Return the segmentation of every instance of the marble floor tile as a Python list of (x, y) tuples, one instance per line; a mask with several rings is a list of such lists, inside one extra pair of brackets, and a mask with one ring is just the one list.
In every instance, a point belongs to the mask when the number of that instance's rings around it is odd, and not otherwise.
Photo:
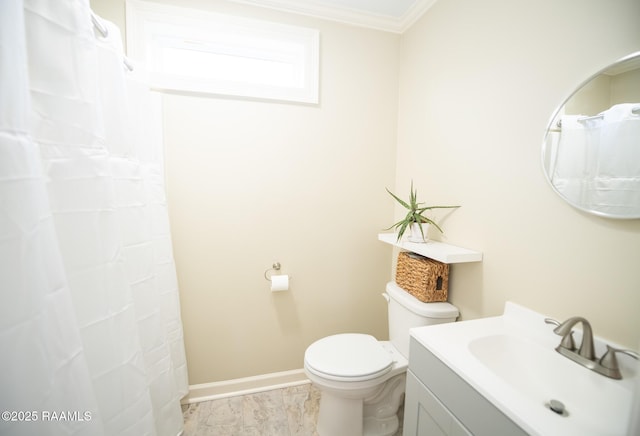
[(260, 393), (247, 395), (243, 397), (243, 412), (245, 433), (251, 435), (277, 436), (289, 434), (288, 421), (284, 407), (282, 390), (274, 390)]
[(288, 420), (290, 436), (317, 436), (316, 427), (316, 423), (318, 414), (320, 397), (320, 391), (310, 385), (302, 385), (283, 389), (283, 401)]
[(320, 394), (310, 383), (298, 386), (192, 404), (183, 405), (183, 414), (185, 422), (183, 436), (317, 436), (315, 429)]
[[(183, 436), (317, 436), (316, 427), (320, 398), (320, 392), (311, 383), (286, 388), (186, 405), (182, 406), (183, 414), (185, 422)], [(402, 422), (396, 436), (402, 436)], [(400, 421), (402, 419), (402, 408), (399, 414)]]

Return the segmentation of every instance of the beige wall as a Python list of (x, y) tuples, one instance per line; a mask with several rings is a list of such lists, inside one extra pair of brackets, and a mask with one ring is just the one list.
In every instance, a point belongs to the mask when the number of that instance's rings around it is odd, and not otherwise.
[[(639, 7), (636, 0), (580, 0), (527, 2), (455, 0), (439, 1), (410, 31), (400, 36), (218, 1), (191, 0), (178, 3), (320, 29), (321, 35), (321, 105), (309, 106), (169, 94), (165, 96), (165, 127), (170, 214), (181, 293), (190, 383), (204, 383), (302, 367), (303, 350), (312, 340), (332, 333), (354, 331), (386, 337), (386, 306), (379, 294), (392, 273), (391, 249), (376, 241), (376, 233), (392, 223), (394, 208), (383, 187), (407, 193), (411, 178), (428, 202), (463, 205), (442, 221), (446, 241), (485, 252), (483, 263), (452, 266), (449, 294), (466, 319), (500, 314), (507, 299), (562, 319), (581, 313), (592, 321), (596, 333), (637, 349), (640, 338), (640, 249), (640, 221), (614, 221), (589, 216), (566, 205), (546, 183), (540, 164), (541, 141), (550, 115), (575, 86), (612, 61), (640, 48)], [(292, 277), (290, 293), (271, 294), (262, 272), (277, 260)], [(123, 25), (122, 0), (92, 0), (95, 11)]]
[(494, 0), (450, 0), (437, 2), (420, 21), (401, 37), (399, 131), (396, 189), (408, 191), (411, 177), (428, 202), (462, 204), (444, 223), (447, 241), (484, 252), (483, 263), (452, 266), (449, 299), (461, 309), (463, 320), (500, 314), (507, 299), (562, 320), (573, 315), (583, 315), (592, 322), (595, 333), (637, 349), (640, 342), (640, 221), (615, 221), (587, 215), (564, 203), (547, 184), (541, 168), (540, 151), (545, 128), (553, 111), (576, 86), (609, 63), (640, 48), (640, 2), (635, 0), (608, 2), (589, 0), (518, 2)]
[[(377, 233), (392, 224), (393, 205), (384, 188), (394, 183), (398, 78), (398, 35), (222, 2), (208, 1), (173, 2), (181, 6), (207, 7), (217, 11), (320, 29), (321, 39), (320, 104), (316, 106), (174, 94), (164, 95), (164, 120), (169, 209), (179, 283), (190, 384), (197, 384), (302, 368), (304, 350), (313, 341), (327, 335), (347, 331), (364, 332), (386, 339), (386, 303), (380, 295), (391, 276), (390, 248), (377, 241)], [(263, 272), (278, 260), (284, 273), (292, 275), (290, 292), (271, 293)], [(103, 13), (113, 10), (113, 20), (121, 9), (110, 0)]]
[(565, 114), (572, 114), (595, 115), (608, 109), (615, 104), (640, 102), (640, 68), (613, 76), (603, 74), (596, 77), (578, 91), (565, 105)]
[(583, 86), (578, 92), (569, 99), (565, 105), (565, 114), (572, 115), (595, 115), (611, 107), (611, 88), (612, 78), (607, 75), (599, 75), (591, 81)]
[(640, 68), (620, 74), (612, 78), (611, 89), (611, 98), (612, 104), (623, 103), (628, 103), (630, 102), (635, 103), (640, 102)]

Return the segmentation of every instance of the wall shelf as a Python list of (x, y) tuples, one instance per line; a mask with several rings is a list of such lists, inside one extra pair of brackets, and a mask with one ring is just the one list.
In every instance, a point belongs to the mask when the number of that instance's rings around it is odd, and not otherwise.
[(396, 242), (397, 235), (394, 233), (382, 233), (377, 235), (379, 240), (386, 243), (421, 255), (447, 264), (457, 263), (478, 262), (482, 261), (483, 253), (437, 241), (429, 241), (425, 243), (415, 243), (404, 240)]

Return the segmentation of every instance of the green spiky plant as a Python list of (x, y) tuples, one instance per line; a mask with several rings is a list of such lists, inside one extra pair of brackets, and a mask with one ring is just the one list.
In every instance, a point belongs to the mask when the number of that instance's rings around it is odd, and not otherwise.
[(434, 209), (447, 208), (457, 208), (461, 206), (423, 206), (424, 203), (417, 202), (417, 190), (414, 190), (413, 181), (411, 183), (410, 198), (408, 203), (401, 199), (386, 188), (387, 192), (399, 203), (409, 211), (404, 218), (385, 230), (398, 230), (397, 242), (399, 242), (407, 228), (411, 226), (414, 223), (418, 223), (423, 240), (425, 239), (424, 230), (423, 232), (422, 224), (433, 224), (442, 234), (443, 231), (436, 222), (423, 215), (424, 212)]

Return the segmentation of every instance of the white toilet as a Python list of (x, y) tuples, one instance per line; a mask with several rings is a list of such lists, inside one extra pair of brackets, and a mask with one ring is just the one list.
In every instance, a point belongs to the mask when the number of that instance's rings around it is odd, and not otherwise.
[(317, 429), (320, 436), (391, 436), (397, 431), (399, 424), (397, 414), (405, 389), (405, 377), (408, 364), (410, 328), (456, 321), (458, 309), (448, 302), (423, 303), (402, 289), (394, 282), (389, 282), (384, 295), (388, 302), (389, 341), (378, 341), (372, 336), (364, 334), (339, 334), (323, 338), (310, 345), (305, 352), (304, 369), (307, 376), (321, 391), (321, 398)]

